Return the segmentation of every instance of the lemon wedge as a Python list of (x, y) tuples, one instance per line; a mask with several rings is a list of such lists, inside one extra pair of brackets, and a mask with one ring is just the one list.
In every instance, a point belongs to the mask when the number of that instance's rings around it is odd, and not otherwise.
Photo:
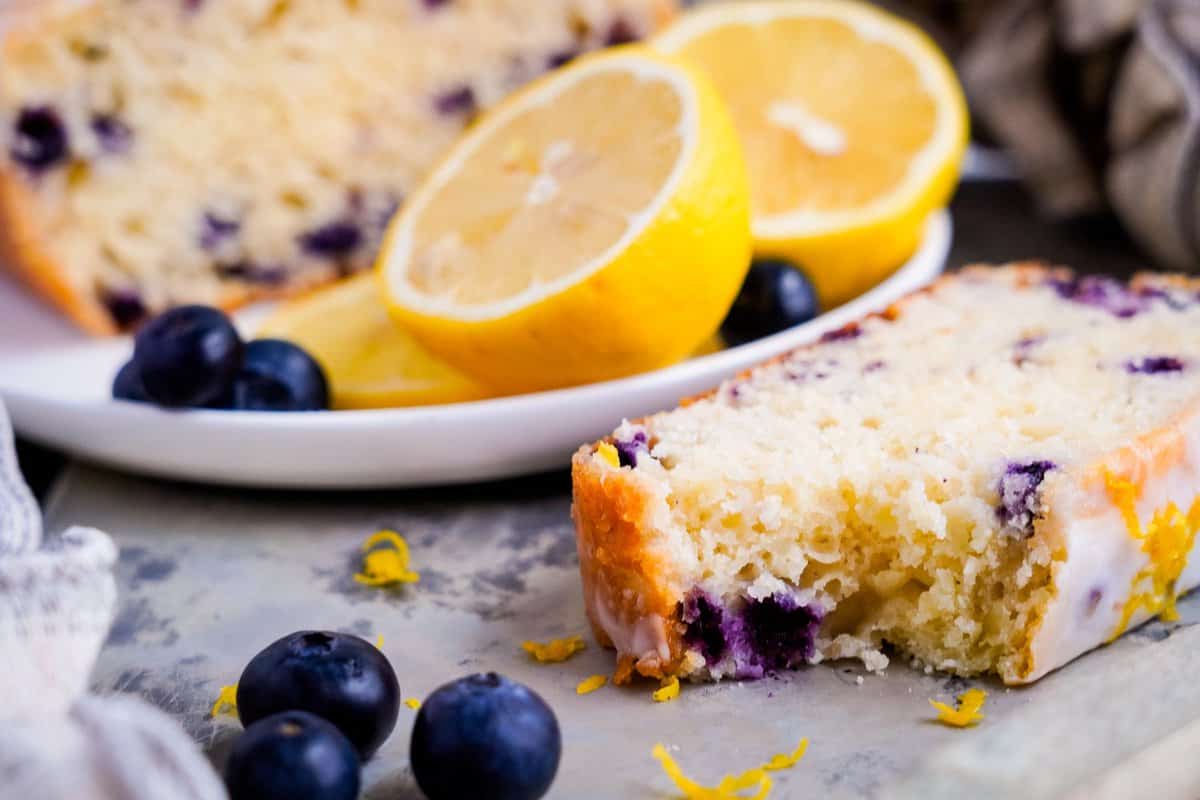
[(757, 255), (785, 258), (803, 267), (814, 283), (824, 308), (832, 307), (871, 287), (901, 264), (917, 249), (928, 214), (945, 204), (955, 187), (968, 138), (968, 116), (962, 90), (950, 64), (935, 44), (915, 26), (870, 5), (852, 0), (761, 1), (713, 4), (685, 15), (653, 41), (654, 47), (689, 60), (710, 76), (730, 108), (745, 149), (751, 187), (754, 240)]
[(376, 275), (368, 272), (298, 298), (280, 307), (259, 327), (258, 336), (287, 339), (306, 349), (322, 365), (329, 379), (336, 409), (365, 409), (450, 403), (481, 399), (490, 395), (486, 389), (430, 354), (391, 319), (379, 295)]
[(499, 392), (512, 393), (568, 386), (624, 376), (670, 364), (688, 356), (716, 331), (739, 289), (751, 257), (749, 193), (744, 161), (731, 117), (708, 80), (688, 65), (645, 47), (630, 46), (587, 57), (544, 78), (509, 99), (471, 129), (407, 203), (391, 225), (378, 261), (387, 304), (395, 319), (435, 355)]

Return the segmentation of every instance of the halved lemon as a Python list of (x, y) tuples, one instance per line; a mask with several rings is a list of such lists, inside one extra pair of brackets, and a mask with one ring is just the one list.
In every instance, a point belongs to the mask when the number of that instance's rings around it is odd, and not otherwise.
[(756, 253), (791, 260), (810, 273), (825, 308), (845, 301), (880, 281), (917, 249), (928, 214), (946, 203), (955, 185), (968, 137), (968, 116), (962, 91), (952, 68), (936, 45), (916, 27), (873, 6), (851, 0), (766, 1), (713, 4), (684, 16), (653, 41), (655, 47), (688, 60), (708, 73), (730, 108), (746, 151), (751, 188)]
[(305, 295), (280, 307), (259, 327), (258, 336), (287, 339), (306, 349), (323, 366), (330, 381), (335, 408), (360, 409), (439, 404), (482, 399), (491, 393), (472, 380), (430, 354), (389, 316), (379, 296), (375, 275), (367, 273)]
[(715, 332), (739, 290), (751, 257), (749, 194), (744, 162), (731, 118), (711, 84), (691, 66), (636, 45), (588, 57), (531, 85), (479, 122), (453, 149), (392, 223), (378, 262), (384, 295), (394, 317), (436, 355), (501, 392), (522, 392), (604, 380), (659, 367), (685, 358)]

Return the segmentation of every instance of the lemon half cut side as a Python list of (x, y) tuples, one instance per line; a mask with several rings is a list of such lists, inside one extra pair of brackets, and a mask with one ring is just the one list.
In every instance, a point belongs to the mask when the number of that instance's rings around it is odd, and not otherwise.
[(430, 351), (463, 372), (503, 393), (542, 390), (620, 377), (667, 365), (687, 357), (716, 330), (741, 286), (751, 255), (749, 183), (733, 121), (707, 78), (683, 62), (644, 47), (630, 46), (587, 57), (538, 81), (500, 105), (467, 133), (393, 221), (378, 261), (381, 290), (392, 316)]
[(755, 248), (758, 255), (785, 258), (801, 266), (813, 279), (824, 309), (842, 303), (878, 283), (917, 250), (927, 217), (947, 202), (955, 186), (968, 139), (968, 116), (962, 90), (951, 65), (933, 41), (914, 25), (859, 0), (756, 0), (747, 2), (713, 4), (685, 15), (653, 40), (654, 47), (692, 62), (714, 82), (734, 117), (746, 153), (751, 189)]

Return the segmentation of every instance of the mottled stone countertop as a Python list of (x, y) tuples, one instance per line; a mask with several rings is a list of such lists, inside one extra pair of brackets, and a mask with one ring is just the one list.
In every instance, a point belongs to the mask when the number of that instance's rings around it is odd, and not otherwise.
[[(1200, 601), (1185, 601), (1181, 622), (1149, 625), (1025, 690), (925, 674), (895, 662), (883, 676), (865, 675), (857, 664), (821, 665), (755, 683), (687, 686), (673, 703), (652, 703), (649, 683), (576, 696), (574, 686), (587, 675), (612, 672), (613, 655), (593, 645), (563, 665), (535, 665), (519, 648), (520, 641), (588, 633), (580, 597), (566, 472), (483, 486), (360, 494), (243, 492), (158, 482), (72, 465), (56, 481), (46, 501), (49, 529), (80, 523), (107, 529), (120, 545), (120, 612), (94, 676), (96, 690), (136, 692), (173, 714), (220, 762), (238, 725), (208, 714), (222, 684), (233, 684), (249, 657), (275, 638), (301, 628), (330, 628), (382, 639), (406, 697), (422, 697), (442, 683), (469, 671), (496, 670), (534, 686), (555, 708), (564, 730), (564, 759), (551, 798), (668, 798), (676, 795), (649, 752), (663, 741), (692, 776), (711, 783), (724, 773), (746, 769), (808, 737), (812, 745), (801, 765), (776, 775), (776, 798), (889, 797), (905, 798), (1200, 797), (1195, 754), (1199, 715)], [(955, 204), (957, 232), (953, 263), (1040, 256), (1096, 271), (1127, 273), (1135, 260), (1120, 239), (1094, 230), (1069, 234), (1036, 223), (1018, 188), (975, 186), (964, 188)], [(405, 534), (421, 583), (395, 591), (367, 588), (353, 581), (362, 539), (381, 527)], [(367, 768), (367, 799), (418, 800), (407, 767), (407, 744), (413, 713), (404, 707), (395, 735)], [(948, 700), (971, 684), (990, 691), (985, 723), (959, 731), (934, 724), (927, 698)], [(26, 470), (43, 474), (48, 462), (35, 453)]]

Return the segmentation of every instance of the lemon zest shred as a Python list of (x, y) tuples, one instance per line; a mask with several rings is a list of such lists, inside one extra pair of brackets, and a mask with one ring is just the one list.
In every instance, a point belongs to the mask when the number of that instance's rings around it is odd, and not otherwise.
[(958, 707), (954, 708), (946, 704), (930, 699), (930, 703), (939, 713), (937, 721), (949, 726), (962, 728), (971, 726), (985, 718), (982, 709), (986, 701), (987, 693), (983, 690), (971, 688), (957, 697)]
[[(660, 742), (653, 749), (652, 754), (660, 763), (664, 771), (688, 800), (765, 800), (771, 790), (773, 783), (763, 767), (757, 767), (737, 775), (727, 775), (714, 787), (706, 787), (688, 778)], [(746, 795), (741, 793), (756, 787), (759, 791), (752, 795)]]
[(421, 701), (416, 698), (408, 698), (403, 701), (404, 705), (413, 710), (418, 710), (421, 706)]
[(368, 586), (381, 587), (418, 582), (420, 578), (419, 574), (410, 568), (410, 555), (407, 543), (399, 533), (391, 530), (380, 530), (366, 539), (360, 548), (363, 553), (363, 571), (352, 576), (355, 581)]
[(1196, 496), (1186, 515), (1173, 501), (1155, 510), (1148, 524), (1143, 529), (1135, 507), (1140, 492), (1134, 483), (1107, 470), (1103, 474), (1110, 499), (1120, 512), (1130, 537), (1142, 543), (1142, 552), (1148, 556), (1149, 563), (1131, 578), (1130, 593), (1122, 609), (1121, 617), (1108, 639), (1113, 641), (1125, 632), (1140, 609), (1167, 621), (1178, 620), (1176, 584), (1186, 565), (1200, 527), (1200, 495)]
[(620, 468), (620, 460), (618, 451), (612, 443), (602, 442), (597, 447), (596, 452), (606, 463), (615, 468)]
[(608, 679), (605, 675), (597, 674), (586, 678), (577, 685), (575, 690), (577, 695), (586, 695), (598, 690), (607, 684)]
[(217, 698), (212, 707), (210, 714), (212, 718), (222, 715), (238, 717), (237, 696), (237, 682), (236, 684), (221, 687)]
[[(803, 758), (808, 748), (809, 741), (805, 737), (791, 754), (776, 754), (764, 764), (737, 775), (725, 775), (714, 788), (703, 786), (688, 778), (661, 743), (655, 745), (652, 754), (661, 764), (664, 771), (684, 794), (687, 800), (765, 800), (774, 784), (766, 772), (791, 768)], [(754, 795), (746, 795), (742, 793), (753, 788), (759, 789)]]
[(662, 680), (660, 688), (652, 693), (652, 697), (654, 701), (659, 703), (668, 702), (678, 697), (680, 690), (680, 684), (677, 676), (673, 675)]
[(546, 643), (541, 643), (533, 641), (526, 641), (521, 644), (522, 649), (540, 663), (557, 663), (565, 661), (585, 648), (585, 644), (581, 636), (577, 635), (565, 638), (552, 640)]
[(804, 756), (807, 750), (809, 742), (807, 738), (803, 738), (800, 742), (797, 748), (790, 754), (776, 754), (768, 761), (762, 765), (763, 769), (769, 771), (777, 771), (790, 768), (799, 762)]
[(378, 650), (382, 650), (384, 643), (384, 637), (382, 634), (378, 634), (375, 645)]

